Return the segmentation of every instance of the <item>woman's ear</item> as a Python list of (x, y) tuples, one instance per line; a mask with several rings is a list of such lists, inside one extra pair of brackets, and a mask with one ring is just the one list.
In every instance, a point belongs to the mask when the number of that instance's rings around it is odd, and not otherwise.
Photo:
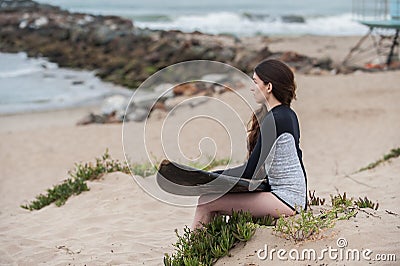
[(268, 82), (270, 83), (266, 84), (267, 93), (271, 93), (272, 91), (272, 83)]

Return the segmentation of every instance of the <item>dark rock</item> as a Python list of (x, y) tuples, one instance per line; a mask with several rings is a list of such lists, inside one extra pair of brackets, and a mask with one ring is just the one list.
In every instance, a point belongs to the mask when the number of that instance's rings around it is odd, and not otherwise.
[(199, 89), (195, 84), (191, 83), (187, 83), (180, 85), (173, 88), (174, 95), (178, 96), (182, 95), (189, 96), (193, 95), (199, 92)]
[(80, 85), (84, 84), (84, 81), (80, 80), (76, 80), (78, 81), (74, 81), (73, 80), (72, 85)]
[(256, 64), (265, 59), (269, 58), (272, 54), (268, 48), (269, 47), (264, 47), (264, 48), (258, 51), (254, 51), (250, 52), (244, 48), (243, 48), (236, 52), (236, 55), (233, 61), (234, 65), (246, 73), (250, 73), (256, 65)]
[[(28, 9), (31, 10), (38, 7), (39, 5), (38, 3), (28, 0), (0, 0), (0, 10), (4, 12), (8, 12), (11, 11)], [(45, 6), (44, 4), (43, 7)]]
[(328, 70), (332, 69), (333, 60), (329, 57), (325, 57), (317, 59), (316, 58), (314, 65), (316, 67), (318, 67), (322, 69)]
[(281, 17), (282, 21), (282, 22), (287, 23), (305, 23), (305, 21), (304, 17), (296, 15), (285, 15)]
[(79, 125), (86, 125), (94, 123), (98, 123), (102, 124), (107, 123), (118, 123), (122, 122), (120, 119), (115, 116), (115, 112), (114, 112), (110, 114), (104, 114), (100, 115), (91, 113), (88, 115), (79, 120), (76, 124)]
[(257, 14), (245, 12), (244, 14), (243, 12), (243, 17), (244, 17), (252, 21), (262, 21), (266, 19), (266, 18), (270, 18), (270, 16), (266, 14)]

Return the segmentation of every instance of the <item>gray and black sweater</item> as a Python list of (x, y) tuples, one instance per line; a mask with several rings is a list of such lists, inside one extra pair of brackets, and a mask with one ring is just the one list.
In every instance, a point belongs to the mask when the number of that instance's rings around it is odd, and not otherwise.
[(292, 209), (298, 212), (300, 208), (307, 209), (307, 183), (306, 172), (302, 160), (302, 152), (299, 146), (300, 133), (298, 121), (296, 114), (290, 107), (283, 105), (278, 105), (271, 109), (263, 118), (260, 125), (260, 130), (255, 147), (251, 153), (247, 162), (240, 166), (224, 170), (214, 171), (216, 173), (251, 179), (265, 179), (268, 185), (266, 190), (274, 194), (278, 198)]

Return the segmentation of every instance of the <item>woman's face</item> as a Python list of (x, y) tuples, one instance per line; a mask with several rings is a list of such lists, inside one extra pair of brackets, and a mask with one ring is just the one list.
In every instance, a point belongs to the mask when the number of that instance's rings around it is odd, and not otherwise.
[(267, 87), (262, 80), (258, 77), (256, 73), (254, 73), (253, 76), (253, 80), (256, 86), (252, 86), (251, 89), (250, 89), (256, 102), (261, 104), (262, 103), (266, 103), (267, 99)]

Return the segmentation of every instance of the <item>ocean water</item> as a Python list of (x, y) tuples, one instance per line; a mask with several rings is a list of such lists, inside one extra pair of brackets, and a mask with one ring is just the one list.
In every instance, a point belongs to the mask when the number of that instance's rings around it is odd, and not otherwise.
[[(208, 0), (196, 1), (174, 0), (148, 0), (144, 1), (130, 0), (40, 0), (38, 2), (54, 4), (73, 12), (81, 12), (106, 15), (117, 15), (132, 19), (135, 25), (142, 28), (159, 29), (167, 30), (174, 29), (190, 32), (197, 30), (202, 32), (214, 34), (224, 33), (242, 36), (250, 36), (259, 34), (272, 35), (299, 35), (303, 34), (324, 35), (358, 35), (365, 34), (368, 29), (352, 20), (352, 1), (348, 0), (325, 1), (319, 0), (249, 0), (245, 1), (233, 0)], [(293, 18), (300, 18), (304, 21), (300, 22)]]
[(28, 58), (26, 53), (9, 54), (7, 53), (0, 53), (0, 114), (11, 114), (24, 112), (39, 111), (97, 104), (101, 103), (106, 97), (116, 94), (130, 95), (131, 91), (103, 82), (96, 77), (93, 72), (85, 71), (79, 71), (61, 68), (58, 68), (57, 64), (51, 63), (44, 59)]

